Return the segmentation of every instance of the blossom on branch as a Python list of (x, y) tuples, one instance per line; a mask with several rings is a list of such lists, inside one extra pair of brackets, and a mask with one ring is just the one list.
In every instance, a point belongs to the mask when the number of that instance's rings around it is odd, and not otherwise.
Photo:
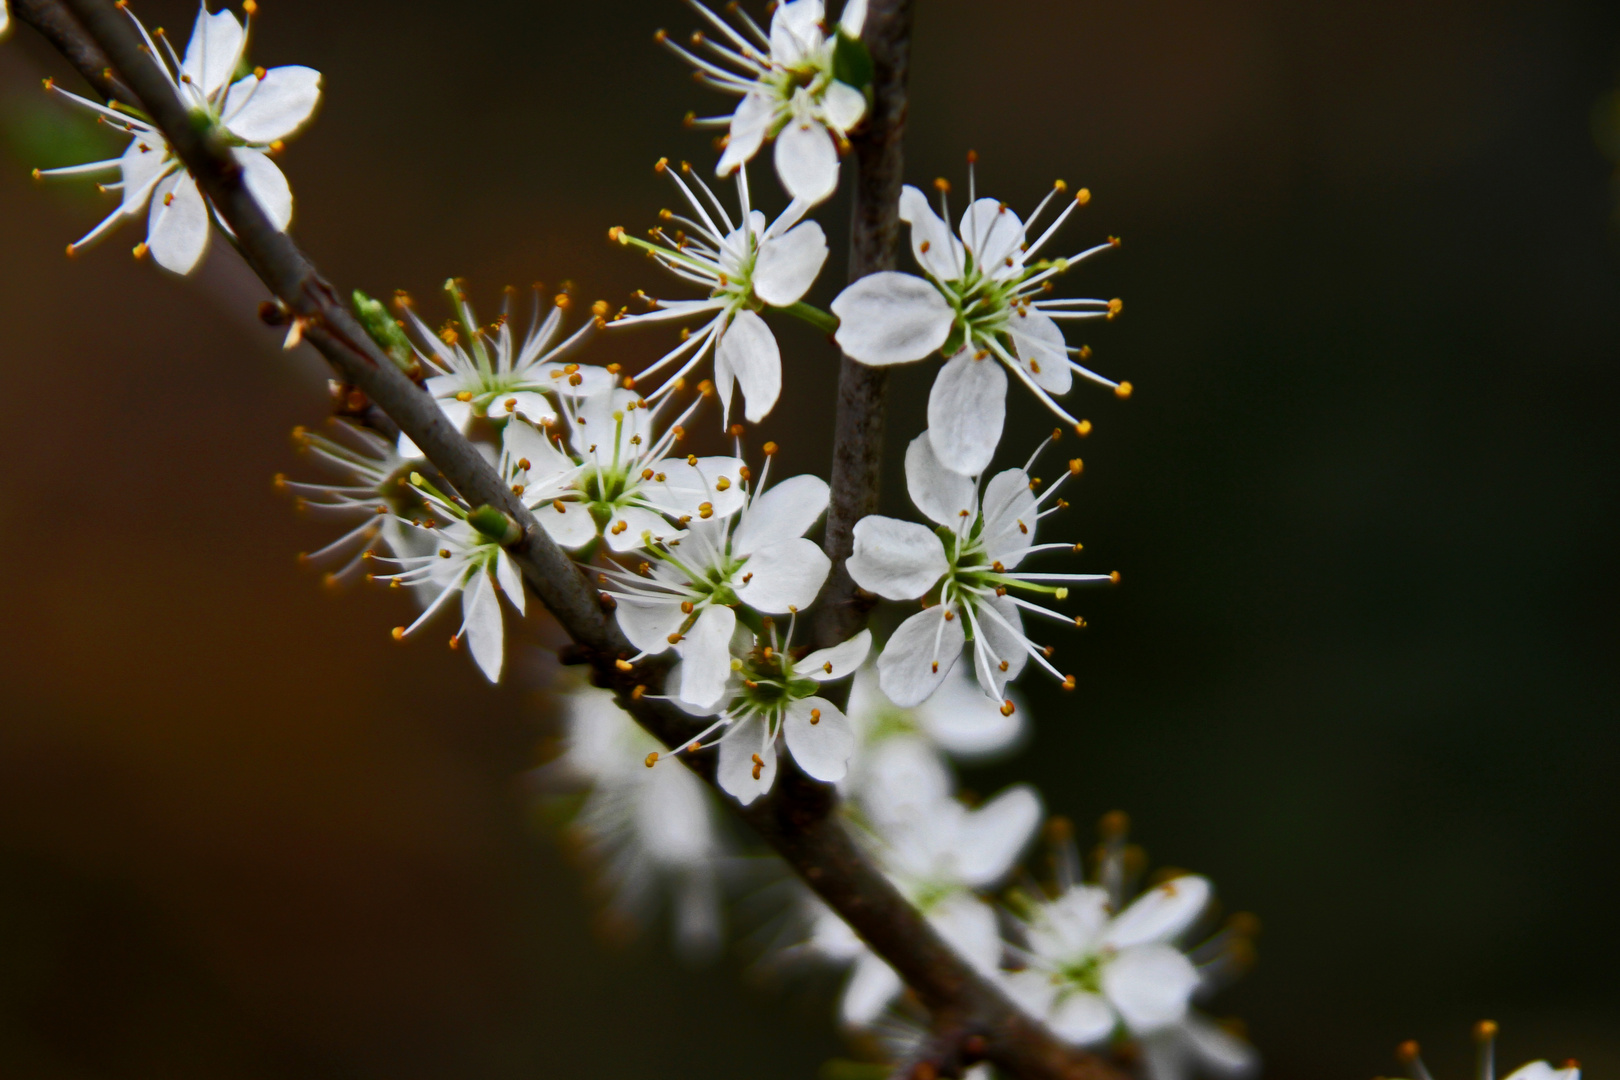
[(422, 502), (407, 480), (410, 472), (421, 465), (421, 460), (402, 458), (391, 441), (355, 423), (333, 420), (340, 437), (335, 440), (299, 427), (292, 433), (300, 448), (343, 476), (343, 482), (327, 484), (293, 481), (277, 475), (276, 488), (294, 493), (301, 512), (358, 521), (352, 529), (317, 551), (300, 555), (300, 561), (316, 563), (348, 555), (347, 561), (325, 576), (329, 584), (344, 580), (360, 567), (366, 558), (382, 549), (402, 555), (401, 517)]
[(1069, 585), (1117, 581), (1117, 575), (1017, 572), (1024, 558), (1040, 552), (1078, 549), (1071, 543), (1036, 544), (1034, 533), (1039, 519), (1068, 505), (1056, 495), (1065, 480), (1081, 471), (1079, 459), (1038, 498), (1034, 491), (1041, 485), (1027, 472), (1051, 438), (1042, 443), (1025, 467), (1006, 470), (989, 479), (980, 497), (979, 482), (944, 467), (927, 432), (912, 441), (906, 455), (907, 487), (913, 502), (937, 528), (870, 514), (856, 523), (848, 571), (859, 587), (891, 600), (925, 600), (924, 610), (906, 619), (890, 638), (878, 662), (882, 690), (897, 706), (912, 707), (928, 699), (946, 678), (967, 643), (971, 642), (978, 687), (1010, 713), (1015, 709), (1004, 691), (1031, 657), (1070, 689), (1075, 681), (1050, 663), (1051, 648), (1036, 645), (1024, 632), (1021, 610), (1079, 627), (1084, 621), (1029, 601), (1015, 591), (1066, 600)]
[[(780, 347), (760, 312), (768, 308), (801, 310), (801, 300), (818, 275), (829, 253), (824, 233), (815, 221), (801, 221), (806, 205), (795, 201), (768, 226), (764, 214), (752, 208), (745, 168), (736, 173), (740, 212), (735, 224), (714, 192), (683, 163), (678, 174), (662, 158), (655, 167), (674, 181), (691, 207), (691, 217), (665, 210), (660, 216), (667, 225), (650, 230), (651, 241), (633, 237), (620, 227), (609, 232), (621, 244), (638, 246), (677, 276), (710, 291), (707, 299), (663, 301), (640, 295), (654, 309), (637, 315), (619, 315), (615, 327), (709, 315), (709, 321), (697, 332), (683, 331), (681, 344), (636, 376), (639, 381), (672, 366), (659, 388), (646, 394), (654, 402), (673, 391), (687, 373), (713, 353), (715, 383), (721, 400), (723, 425), (727, 423), (734, 384), (742, 390), (745, 417), (752, 423), (763, 419), (777, 402), (782, 382)], [(687, 173), (703, 198), (680, 176)]]
[(675, 695), (687, 705), (706, 710), (721, 701), (733, 673), (732, 643), (741, 606), (763, 614), (789, 614), (813, 602), (831, 566), (820, 546), (804, 537), (828, 505), (828, 485), (818, 477), (804, 474), (765, 490), (763, 475), (758, 493), (747, 497), (740, 480), (726, 490), (742, 508), (731, 518), (712, 513), (683, 523), (686, 532), (660, 541), (643, 536), (645, 560), (636, 571), (614, 568), (600, 572), (608, 595), (615, 599), (618, 624), (643, 657), (675, 648), (683, 663)]
[(719, 40), (698, 31), (691, 36), (692, 49), (683, 48), (661, 30), (657, 39), (693, 65), (697, 81), (742, 98), (733, 114), (704, 118), (688, 117), (689, 125), (729, 129), (716, 174), (724, 178), (753, 158), (767, 140), (775, 139), (775, 168), (788, 195), (809, 205), (820, 203), (837, 189), (840, 153), (849, 133), (867, 114), (866, 86), (871, 82), (871, 59), (859, 40), (865, 18), (866, 0), (852, 0), (844, 6), (838, 26), (829, 34), (822, 0), (790, 0), (775, 7), (768, 33), (736, 4), (728, 5), (738, 24), (734, 27), (697, 0), (688, 2), (720, 35)]
[(920, 190), (908, 184), (899, 203), (900, 218), (910, 224), (913, 254), (925, 277), (893, 271), (873, 273), (851, 284), (834, 301), (831, 308), (841, 321), (835, 338), (848, 356), (874, 366), (918, 361), (937, 351), (949, 358), (936, 377), (928, 403), (929, 428), (936, 453), (946, 466), (965, 475), (976, 475), (988, 467), (1005, 422), (1006, 371), (1010, 371), (1054, 413), (1083, 434), (1085, 427), (1053, 400), (1069, 391), (1075, 374), (1114, 389), (1120, 397), (1130, 396), (1130, 384), (1111, 381), (1070, 358), (1089, 359), (1090, 349), (1067, 346), (1060, 321), (1113, 317), (1121, 308), (1119, 300), (1047, 299), (1054, 278), (1088, 257), (1118, 244), (1113, 239), (1067, 258), (1035, 259), (1073, 211), (1090, 200), (1084, 188), (1032, 239), (1036, 220), (1066, 188), (1060, 181), (1025, 223), (1001, 201), (977, 197), (970, 180), (970, 203), (955, 234), (948, 225), (947, 184), (939, 180), (940, 212), (937, 216)]
[[(202, 4), (184, 58), (178, 57), (161, 28), (150, 35), (125, 5), (120, 4), (145, 40), (151, 56), (198, 125), (230, 147), (246, 186), (276, 229), (286, 229), (292, 217), (292, 196), (287, 179), (270, 157), (311, 118), (321, 96), (321, 73), (302, 66), (255, 68), (238, 78), (245, 62), (249, 26), (256, 4), (246, 0), (244, 23), (226, 10), (210, 14)], [(172, 153), (161, 133), (127, 102), (105, 106), (47, 83), (47, 88), (99, 115), (102, 121), (133, 136), (120, 158), (34, 172), (36, 176), (60, 176), (120, 171), (121, 179), (100, 188), (121, 193), (121, 206), (67, 250), (71, 256), (125, 219), (136, 216), (150, 205), (147, 240), (135, 249), (137, 257), (149, 252), (156, 263), (180, 275), (190, 273), (200, 261), (208, 244), (212, 209), (188, 171)]]

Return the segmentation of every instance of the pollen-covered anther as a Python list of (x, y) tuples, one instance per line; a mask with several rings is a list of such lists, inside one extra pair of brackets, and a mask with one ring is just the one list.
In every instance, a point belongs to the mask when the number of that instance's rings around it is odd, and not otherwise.
[(644, 763), (647, 768), (653, 768), (656, 764), (660, 756), (657, 751), (652, 751), (644, 758)]
[(638, 684), (632, 691), (631, 696), (632, 700), (640, 700), (646, 691), (646, 685)]
[(715, 486), (716, 490), (721, 491), (727, 491), (731, 486), (731, 482), (729, 478), (722, 476), (716, 479)]
[(819, 724), (821, 717), (821, 711), (816, 708), (812, 708), (810, 714), (810, 722), (813, 726)]
[(1121, 575), (1119, 571), (1114, 571), (1109, 574), (1110, 583), (1117, 585), (1121, 580)]
[(137, 244), (132, 250), (133, 257), (138, 260), (142, 260), (146, 258), (149, 253), (149, 245), (144, 241)]
[(951, 189), (951, 184), (946, 178), (936, 178), (933, 182), (934, 189), (943, 194), (948, 194)]
[(954, 620), (956, 616), (953, 610), (947, 609), (944, 614), (944, 618), (947, 623)]
[(691, 614), (694, 609), (694, 604), (690, 601), (682, 601), (679, 606), (683, 614)]
[(1122, 400), (1129, 399), (1133, 392), (1133, 386), (1130, 382), (1126, 381), (1120, 383), (1115, 389), (1115, 395)]
[(705, 379), (699, 382), (698, 388), (700, 395), (706, 398), (714, 396), (715, 392), (715, 386), (711, 380)]
[(994, 590), (997, 597), (1005, 597), (1007, 594), (1007, 588), (1004, 586), (999, 586)]
[(669, 644), (674, 645), (679, 643), (682, 639), (683, 635), (678, 632), (675, 632), (668, 635), (667, 640)]
[(999, 665), (999, 670), (1005, 672), (1009, 670), (1010, 662), (1006, 660), (1002, 660)]
[(402, 641), (405, 636), (405, 627), (401, 626), (396, 626), (391, 631), (391, 637), (396, 641)]
[(1016, 710), (1014, 703), (1011, 699), (1005, 699), (1000, 708), (1000, 711), (1003, 716), (1012, 716)]
[(1054, 598), (1059, 601), (1067, 600), (1070, 591), (1065, 587), (1060, 586), (1054, 589)]
[(618, 670), (627, 672), (633, 670), (633, 665), (627, 660), (621, 658), (615, 661), (615, 666)]
[(760, 779), (764, 763), (759, 754), (755, 752), (752, 756), (753, 765), (752, 770), (752, 778), (756, 781)]
[(1484, 1043), (1494, 1039), (1498, 1032), (1498, 1026), (1494, 1021), (1482, 1020), (1475, 1025), (1474, 1032), (1474, 1038), (1478, 1041)]
[[(1091, 193), (1088, 188), (1081, 188), (1076, 194), (1076, 202), (1083, 206), (1088, 204), (1091, 200)], [(1111, 242), (1118, 246), (1117, 238), (1110, 237)]]
[(1083, 470), (1083, 460), (1079, 458), (1069, 460), (1068, 471), (1071, 476), (1079, 476)]
[(1414, 1040), (1408, 1040), (1401, 1043), (1396, 1050), (1396, 1057), (1403, 1062), (1410, 1063), (1418, 1059), (1420, 1052), (1419, 1044)]
[(610, 528), (611, 535), (621, 535), (628, 529), (628, 523), (625, 519), (620, 519), (613, 524)]
[(471, 401), (474, 395), (469, 391), (460, 391), (455, 396), (456, 400), (463, 403), (467, 403)]

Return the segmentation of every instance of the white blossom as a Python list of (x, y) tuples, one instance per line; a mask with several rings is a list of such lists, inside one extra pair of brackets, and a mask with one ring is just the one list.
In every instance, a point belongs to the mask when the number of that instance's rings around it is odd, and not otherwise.
[(866, 0), (845, 3), (838, 26), (830, 35), (824, 27), (825, 12), (822, 0), (790, 0), (775, 7), (768, 32), (737, 6), (730, 6), (739, 24), (735, 27), (695, 0), (688, 1), (720, 35), (720, 39), (694, 33), (690, 51), (660, 32), (659, 39), (695, 67), (699, 82), (741, 97), (738, 107), (729, 115), (688, 119), (691, 125), (729, 129), (716, 174), (725, 177), (754, 157), (765, 142), (775, 139), (775, 168), (786, 192), (810, 206), (824, 200), (836, 190), (839, 169), (838, 154), (850, 130), (864, 118), (867, 108), (865, 88), (870, 60), (859, 40), (866, 13)]
[[(1196, 1011), (1190, 1009), (1180, 1022), (1167, 1025), (1139, 1038), (1145, 1070), (1149, 1080), (1192, 1080), (1196, 1077), (1213, 1077), (1217, 1080), (1246, 1080), (1258, 1074), (1260, 1063), (1259, 1055), (1249, 1043)], [(1575, 1076), (1558, 1080), (1578, 1080)]]
[[(646, 546), (647, 561), (638, 573), (614, 568), (601, 572), (609, 595), (616, 599), (618, 624), (643, 657), (675, 647), (682, 660), (682, 676), (675, 694), (688, 705), (707, 709), (721, 700), (733, 672), (731, 649), (739, 604), (764, 614), (788, 614), (813, 602), (831, 566), (820, 546), (804, 537), (828, 505), (828, 485), (817, 477), (804, 474), (750, 496), (735, 517), (714, 516), (689, 522), (685, 534)], [(730, 490), (742, 501), (740, 485)]]
[(1036, 604), (1013, 591), (1066, 599), (1069, 585), (1117, 580), (1117, 575), (1018, 572), (1018, 567), (1031, 553), (1077, 549), (1072, 543), (1036, 544), (1034, 532), (1039, 519), (1068, 505), (1056, 496), (1065, 479), (1080, 472), (1079, 459), (1038, 497), (1028, 470), (1034, 463), (1000, 472), (985, 484), (981, 501), (979, 482), (952, 471), (941, 463), (926, 432), (909, 445), (906, 458), (907, 487), (913, 502), (938, 528), (872, 514), (856, 523), (848, 570), (859, 587), (892, 600), (926, 599), (925, 609), (905, 620), (890, 638), (878, 662), (881, 689), (898, 706), (911, 708), (932, 696), (971, 639), (978, 687), (1010, 713), (1015, 709), (1004, 690), (1031, 657), (1071, 689), (1075, 682), (1050, 663), (1051, 649), (1038, 646), (1024, 633), (1022, 611), (1078, 626), (1084, 621)]
[(685, 333), (680, 344), (637, 376), (639, 381), (672, 366), (659, 388), (646, 395), (656, 401), (679, 385), (681, 378), (713, 353), (715, 382), (727, 424), (734, 385), (741, 388), (746, 419), (756, 423), (768, 414), (779, 398), (782, 382), (780, 348), (760, 312), (769, 308), (788, 308), (799, 303), (821, 270), (829, 252), (824, 233), (815, 221), (801, 221), (806, 205), (796, 200), (772, 223), (752, 207), (746, 169), (738, 169), (736, 183), (741, 213), (735, 223), (713, 191), (695, 175), (689, 177), (703, 198), (679, 174), (692, 172), (685, 162), (677, 173), (660, 160), (656, 168), (671, 177), (689, 204), (692, 216), (666, 211), (661, 215), (666, 224), (651, 231), (651, 241), (633, 237), (620, 227), (610, 231), (620, 243), (640, 247), (677, 276), (709, 291), (702, 300), (657, 300), (641, 295), (654, 309), (637, 315), (619, 315), (615, 327), (704, 316), (709, 319), (698, 331)]
[[(732, 636), (730, 673), (715, 704), (703, 708), (677, 695), (676, 704), (696, 715), (717, 715), (719, 719), (675, 752), (693, 752), (718, 743), (719, 759), (716, 774), (720, 786), (746, 806), (772, 789), (777, 772), (777, 743), (783, 741), (799, 767), (811, 778), (831, 783), (842, 779), (855, 748), (855, 737), (842, 710), (819, 694), (821, 684), (848, 677), (864, 660), (872, 642), (868, 629), (840, 644), (793, 659), (790, 628), (787, 638), (779, 640), (773, 620), (767, 620), (758, 636), (740, 626)], [(685, 660), (672, 671), (670, 680), (684, 688), (691, 660)]]
[(421, 502), (406, 478), (421, 460), (402, 458), (391, 441), (355, 423), (333, 420), (333, 425), (340, 438), (332, 439), (300, 427), (293, 432), (299, 447), (342, 476), (342, 482), (323, 484), (288, 480), (283, 474), (276, 477), (276, 488), (294, 493), (300, 511), (357, 523), (340, 537), (316, 551), (301, 555), (299, 560), (315, 563), (348, 556), (338, 569), (326, 573), (327, 583), (335, 583), (351, 576), (370, 555), (385, 549), (401, 555), (401, 514)]
[(937, 216), (920, 190), (906, 185), (899, 203), (900, 217), (910, 225), (913, 253), (925, 277), (887, 270), (856, 280), (836, 298), (831, 308), (841, 321), (835, 337), (846, 354), (863, 363), (879, 366), (920, 360), (938, 350), (948, 357), (931, 390), (927, 414), (935, 452), (946, 466), (965, 475), (977, 475), (989, 465), (1005, 421), (1006, 371), (1010, 371), (1058, 416), (1078, 429), (1081, 424), (1053, 399), (1068, 392), (1075, 374), (1113, 388), (1121, 398), (1130, 395), (1130, 384), (1110, 381), (1070, 357), (1089, 358), (1090, 349), (1067, 346), (1060, 323), (1065, 320), (1111, 318), (1121, 309), (1119, 300), (1046, 298), (1055, 277), (1086, 258), (1118, 243), (1114, 239), (1064, 259), (1035, 258), (1074, 210), (1090, 198), (1084, 189), (1037, 235), (1035, 222), (1064, 187), (1060, 182), (1025, 223), (1001, 201), (977, 198), (970, 183), (970, 204), (954, 234), (949, 227), (944, 183), (940, 184), (941, 212)]
[(582, 685), (560, 695), (564, 752), (542, 771), (547, 786), (585, 787), (589, 790), (570, 823), (599, 864), (613, 914), (644, 924), (668, 895), (677, 943), (688, 955), (711, 955), (720, 943), (722, 924), (720, 870), (730, 851), (718, 827), (712, 795), (690, 769), (646, 769), (642, 763), (648, 754), (657, 754), (660, 745), (618, 706), (609, 692)]
[[(151, 36), (131, 12), (130, 16), (159, 68), (194, 118), (226, 142), (242, 170), (244, 182), (274, 226), (285, 230), (292, 217), (292, 196), (287, 180), (270, 155), (310, 119), (321, 97), (321, 74), (305, 66), (257, 68), (233, 83), (246, 54), (249, 27), (226, 10), (210, 14), (203, 4), (183, 59), (177, 56), (163, 32)], [(107, 107), (48, 84), (53, 91), (101, 116), (113, 127), (133, 136), (120, 158), (35, 172), (38, 177), (120, 171), (120, 181), (102, 185), (102, 190), (121, 192), (121, 206), (78, 242), (67, 246), (70, 256), (105, 233), (123, 219), (136, 216), (150, 205), (147, 241), (136, 248), (137, 256), (148, 252), (159, 265), (183, 275), (195, 268), (206, 250), (210, 229), (210, 205), (155, 126), (121, 102)], [(250, 21), (253, 5), (244, 5)]]
[[(424, 385), (448, 420), (458, 430), (464, 431), (475, 415), (499, 421), (521, 416), (537, 426), (550, 423), (558, 416), (547, 394), (578, 396), (606, 391), (614, 379), (605, 369), (564, 360), (596, 326), (592, 321), (555, 345), (569, 300), (561, 294), (543, 321), (539, 317), (539, 296), (537, 291), (535, 316), (521, 346), (514, 339), (506, 311), (489, 327), (480, 326), (459, 279), (449, 279), (444, 287), (456, 313), (455, 323), (435, 334), (416, 314), (408, 297), (399, 295), (397, 306), (404, 312), (418, 340), (412, 344), (427, 376)], [(413, 457), (417, 452), (407, 436), (401, 436), (401, 452)]]
[(861, 668), (852, 683), (847, 711), (862, 746), (874, 748), (891, 740), (916, 739), (960, 762), (981, 762), (1001, 757), (1020, 746), (1029, 731), (1023, 709), (1003, 712), (1000, 701), (990, 699), (978, 689), (964, 665), (954, 665), (934, 693), (922, 703), (904, 708), (894, 704), (881, 689), (877, 665), (868, 663)]
[(588, 512), (583, 517), (570, 508), (569, 498), (550, 501), (530, 500), (538, 519), (558, 544), (577, 548), (599, 532), (614, 552), (626, 552), (681, 535), (688, 522), (725, 519), (743, 507), (747, 496), (743, 484), (748, 472), (740, 458), (729, 456), (676, 456), (671, 451), (684, 434), (683, 425), (702, 402), (696, 398), (672, 424), (660, 426), (657, 415), (670, 399), (654, 405), (627, 389), (606, 387), (577, 401), (564, 399), (571, 450), (582, 467), (576, 475), (573, 501)]

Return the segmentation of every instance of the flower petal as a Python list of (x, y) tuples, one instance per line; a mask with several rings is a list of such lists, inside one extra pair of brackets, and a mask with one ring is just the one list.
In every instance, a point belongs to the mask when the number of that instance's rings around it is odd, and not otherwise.
[(910, 225), (913, 254), (920, 266), (929, 274), (941, 281), (953, 281), (964, 277), (964, 250), (950, 231), (949, 227), (934, 211), (923, 192), (914, 186), (908, 184), (903, 188), (899, 204), (899, 217)]
[(982, 973), (990, 974), (996, 970), (1002, 949), (994, 908), (971, 893), (950, 896), (938, 904), (929, 915), (929, 921), (955, 951)]
[(981, 537), (987, 556), (1010, 569), (1017, 566), (1024, 557), (1023, 550), (1033, 544), (1038, 517), (1037, 501), (1031, 489), (1031, 478), (1021, 467), (1000, 472), (986, 484), (982, 504), (984, 523)]
[(132, 139), (120, 159), (121, 180), (123, 185), (120, 211), (126, 215), (134, 215), (152, 195), (155, 178), (168, 168), (173, 168), (178, 164), (168, 153), (166, 145), (159, 135), (153, 134), (139, 134)]
[(614, 552), (626, 552), (645, 546), (645, 536), (649, 535), (655, 540), (674, 535), (680, 530), (671, 525), (659, 514), (639, 506), (618, 506), (602, 532)]
[(975, 673), (982, 693), (998, 702), (1004, 700), (1007, 684), (1019, 676), (1027, 662), (1028, 656), (1019, 608), (1009, 597), (992, 596), (976, 610), (977, 634), (974, 643)]
[(826, 782), (835, 782), (843, 778), (855, 749), (855, 738), (848, 720), (838, 708), (824, 698), (811, 697), (792, 701), (787, 706), (783, 727), (785, 741), (797, 764), (809, 777)]
[(954, 319), (953, 310), (936, 288), (923, 278), (898, 272), (884, 271), (865, 276), (842, 291), (830, 307), (841, 321), (834, 338), (846, 354), (859, 362), (877, 366), (921, 360), (940, 348), (950, 334)]
[(191, 85), (202, 92), (205, 97), (211, 98), (234, 74), (241, 57), (245, 36), (242, 26), (230, 12), (225, 10), (209, 15), (205, 4), (200, 4), (199, 13), (181, 67), (181, 73), (188, 78)]
[(1209, 902), (1212, 890), (1208, 879), (1195, 875), (1185, 875), (1165, 882), (1140, 896), (1113, 920), (1104, 939), (1106, 944), (1121, 949), (1140, 944), (1170, 941), (1188, 929), (1203, 912)]
[(925, 431), (909, 444), (905, 459), (905, 471), (908, 493), (918, 510), (935, 522), (963, 534), (973, 525), (978, 510), (976, 485), (968, 476), (947, 467), (937, 455), (930, 433)]
[(498, 419), (502, 417), (521, 417), (529, 422), (525, 426), (543, 424), (556, 418), (556, 413), (550, 402), (543, 393), (536, 391), (514, 391), (497, 397), (488, 410), (490, 416)]
[(635, 647), (645, 653), (655, 654), (670, 648), (669, 636), (678, 631), (685, 618), (674, 598), (667, 602), (653, 603), (620, 598), (614, 613), (620, 628)]
[(265, 152), (251, 148), (235, 148), (232, 153), (242, 167), (244, 182), (271, 222), (279, 230), (285, 230), (290, 223), (293, 209), (293, 197), (286, 177)]
[(837, 188), (839, 169), (837, 151), (832, 137), (821, 124), (807, 120), (791, 120), (777, 136), (775, 152), (775, 166), (783, 187), (792, 198), (810, 205), (818, 204), (828, 198)]
[(462, 599), (464, 618), (464, 631), (470, 652), (477, 665), (489, 681), (498, 683), (502, 671), (504, 656), (504, 639), (499, 601), (487, 572), (479, 571), (463, 590)]
[(865, 950), (854, 966), (840, 1004), (840, 1017), (846, 1025), (861, 1028), (871, 1026), (903, 989), (901, 979), (886, 962)]
[(741, 519), (731, 539), (734, 554), (747, 555), (764, 546), (801, 537), (810, 529), (825, 510), (829, 501), (829, 488), (825, 480), (811, 474), (801, 474), (773, 486), (756, 496), (743, 512)]
[(1069, 366), (1066, 341), (1057, 323), (1043, 312), (1030, 308), (1015, 313), (1008, 327), (1017, 356), (1030, 377), (1043, 389), (1054, 395), (1066, 394), (1072, 386), (1072, 372)]
[(869, 629), (864, 629), (841, 644), (810, 653), (794, 664), (795, 671), (818, 681), (830, 681), (839, 679), (852, 673), (863, 664), (871, 648), (871, 633)]
[(1017, 272), (1023, 265), (1022, 249), (1025, 239), (1024, 225), (1017, 214), (995, 199), (980, 198), (965, 210), (960, 223), (959, 234), (964, 245), (973, 255), (978, 268), (991, 277), (1000, 279)]
[(965, 638), (961, 617), (945, 618), (949, 608), (940, 603), (905, 620), (890, 638), (878, 660), (880, 687), (896, 706), (907, 708), (920, 704), (932, 694), (960, 657)]
[[(746, 805), (770, 790), (774, 782), (777, 765), (775, 743), (767, 724), (756, 714), (740, 720), (720, 740), (717, 779), (722, 788)], [(757, 755), (758, 777), (754, 775)]]
[(868, 0), (847, 0), (840, 14), (839, 28), (843, 33), (852, 38), (859, 38), (863, 29), (868, 7)]
[(305, 66), (292, 65), (270, 69), (261, 80), (251, 75), (235, 83), (227, 94), (221, 113), (223, 124), (236, 136), (249, 144), (264, 145), (291, 136), (310, 119), (321, 97), (321, 74)]
[(1056, 1004), (1047, 1018), (1048, 1026), (1062, 1039), (1076, 1045), (1086, 1045), (1101, 1042), (1110, 1035), (1116, 1025), (1115, 1013), (1105, 998), (1098, 994), (1082, 991), (1069, 994)]
[(847, 132), (862, 120), (865, 114), (867, 105), (865, 94), (860, 89), (835, 80), (827, 88), (823, 96), (822, 113), (829, 127), (839, 132)]
[(545, 502), (533, 508), (535, 516), (548, 535), (560, 546), (570, 550), (580, 547), (597, 537), (597, 529), (595, 521), (588, 509), (578, 503), (562, 503)]
[(1001, 364), (993, 359), (977, 359), (971, 349), (963, 348), (942, 366), (935, 378), (927, 404), (928, 434), (936, 455), (945, 467), (966, 476), (978, 476), (989, 466), (1002, 435), (1006, 411), (1007, 376)]
[(1128, 1026), (1135, 1032), (1150, 1032), (1178, 1022), (1185, 1017), (1191, 996), (1200, 981), (1198, 972), (1189, 959), (1172, 946), (1154, 943), (1125, 948), (1104, 968), (1101, 981), (1103, 991)]
[(963, 884), (976, 889), (989, 888), (999, 883), (1009, 873), (1040, 826), (1042, 811), (1040, 798), (1033, 787), (1021, 784), (1008, 789), (986, 803), (968, 813), (962, 823), (955, 852), (959, 874)]
[(736, 625), (736, 614), (727, 606), (711, 605), (704, 608), (689, 631), (682, 638), (678, 646), (682, 661), (682, 677), (678, 693), (683, 700), (700, 707), (708, 707), (718, 702), (724, 692), (731, 673), (730, 641)]
[(189, 173), (181, 170), (160, 181), (153, 193), (149, 218), (147, 244), (153, 260), (166, 269), (179, 274), (189, 274), (197, 265), (205, 251), (209, 240), (210, 221), (207, 205)]
[(779, 236), (770, 237), (762, 241), (757, 255), (752, 279), (754, 294), (770, 306), (784, 307), (799, 301), (813, 284), (828, 256), (828, 248), (824, 232), (819, 224), (813, 221), (806, 221), (795, 226)]
[(732, 117), (727, 144), (717, 167), (717, 176), (728, 176), (757, 153), (769, 132), (776, 116), (776, 104), (773, 98), (759, 91), (752, 91), (745, 95)]
[(503, 550), (497, 550), (495, 562), (496, 580), (507, 598), (521, 615), (525, 613), (526, 603), (526, 595), (522, 577), (511, 557)]
[(741, 509), (746, 501), (746, 493), (741, 483), (742, 460), (734, 457), (715, 456), (698, 458), (693, 462), (679, 458), (664, 459), (651, 466), (655, 476), (662, 475), (665, 479), (646, 481), (637, 489), (651, 503), (674, 516), (699, 517), (704, 503), (709, 503), (713, 517), (725, 518)]
[(782, 66), (792, 66), (825, 39), (819, 26), (824, 17), (824, 0), (791, 0), (778, 6), (773, 15), (770, 29), (771, 59)]
[(770, 614), (784, 614), (793, 609), (803, 609), (811, 604), (820, 590), (830, 569), (830, 560), (817, 543), (797, 536), (789, 540), (763, 546), (751, 555), (743, 567), (745, 581), (734, 588), (738, 599), (759, 611)]
[(965, 666), (956, 666), (930, 698), (917, 707), (917, 719), (925, 731), (943, 749), (955, 757), (966, 760), (981, 759), (1009, 750), (1019, 744), (1027, 732), (1024, 708), (1016, 708), (1010, 716), (1003, 713), (999, 702), (987, 698), (972, 681)]
[(923, 525), (870, 514), (857, 522), (853, 532), (853, 551), (847, 562), (849, 574), (861, 588), (892, 600), (910, 600), (923, 596), (949, 568), (942, 543), (932, 530)]
[[(773, 334), (762, 318), (754, 311), (744, 310), (736, 315), (720, 338), (716, 352), (716, 373), (722, 364), (734, 374), (744, 396), (746, 419), (756, 423), (765, 417), (777, 401), (781, 388), (781, 361), (779, 347)], [(721, 387), (723, 408), (729, 410), (729, 387)]]

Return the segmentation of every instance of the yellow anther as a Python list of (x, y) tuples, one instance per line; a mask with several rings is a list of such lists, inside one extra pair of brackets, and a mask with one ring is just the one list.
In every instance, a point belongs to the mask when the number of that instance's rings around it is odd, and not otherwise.
[(810, 714), (810, 722), (813, 726), (819, 724), (821, 717), (820, 709), (812, 708)]
[(1071, 476), (1079, 476), (1083, 470), (1083, 460), (1079, 458), (1069, 460), (1068, 471)]
[(1115, 389), (1116, 397), (1122, 400), (1129, 399), (1133, 392), (1133, 387), (1130, 382), (1126, 381), (1120, 383)]
[(649, 753), (644, 760), (645, 766), (650, 769), (654, 767), (659, 759), (659, 753), (655, 751)]
[(1015, 705), (1011, 699), (1005, 699), (1000, 708), (1001, 714), (1005, 717), (1013, 715), (1015, 711)]
[(615, 660), (615, 666), (618, 670), (627, 672), (632, 670), (633, 666), (628, 660), (622, 659)]

